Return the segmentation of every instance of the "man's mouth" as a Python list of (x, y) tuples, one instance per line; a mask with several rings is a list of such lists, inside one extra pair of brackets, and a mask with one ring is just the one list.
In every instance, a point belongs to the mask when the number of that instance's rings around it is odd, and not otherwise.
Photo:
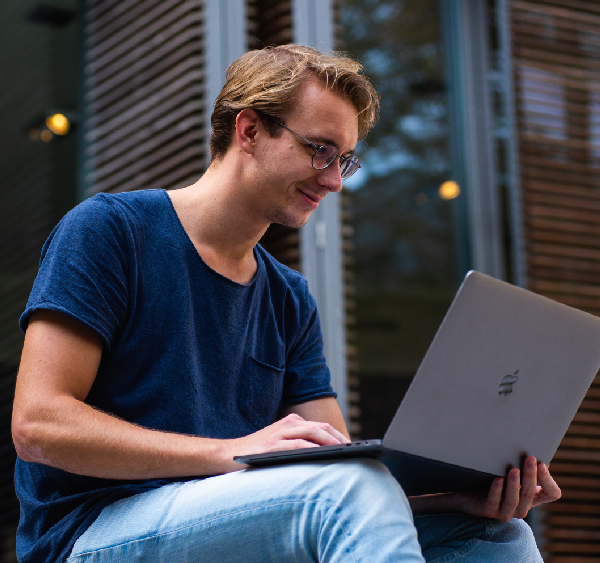
[(299, 189), (300, 193), (304, 195), (307, 198), (311, 200), (316, 203), (319, 203), (321, 199), (317, 197), (307, 193)]

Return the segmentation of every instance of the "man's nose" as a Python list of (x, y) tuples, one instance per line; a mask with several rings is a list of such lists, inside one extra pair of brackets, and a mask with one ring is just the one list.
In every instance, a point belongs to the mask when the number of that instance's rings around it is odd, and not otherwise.
[(330, 192), (337, 192), (341, 191), (342, 187), (341, 169), (339, 161), (339, 157), (337, 157), (330, 165), (320, 171), (319, 182), (322, 186), (326, 187)]

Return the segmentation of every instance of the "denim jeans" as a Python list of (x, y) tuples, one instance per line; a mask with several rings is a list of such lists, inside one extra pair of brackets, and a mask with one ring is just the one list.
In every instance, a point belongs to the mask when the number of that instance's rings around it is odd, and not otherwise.
[(453, 561), (519, 563), (542, 562), (529, 527), (519, 519), (504, 523), (461, 515), (436, 515), (413, 518), (406, 497), (401, 488), (383, 465), (373, 460), (349, 460), (335, 463), (307, 463), (242, 471), (201, 480), (170, 484), (158, 489), (118, 501), (106, 508), (75, 544), (67, 563), (118, 563), (123, 562), (172, 563), (301, 563), (328, 562), (377, 563), (434, 561), (438, 563)]

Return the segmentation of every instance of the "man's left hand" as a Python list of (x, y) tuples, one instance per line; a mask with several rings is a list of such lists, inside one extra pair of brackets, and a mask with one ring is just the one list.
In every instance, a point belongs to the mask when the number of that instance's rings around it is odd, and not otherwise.
[(549, 472), (548, 467), (542, 463), (538, 464), (534, 456), (526, 457), (522, 472), (515, 468), (511, 469), (506, 479), (497, 477), (493, 482), (487, 495), (473, 492), (461, 492), (410, 498), (411, 505), (415, 513), (458, 512), (484, 517), (497, 519), (505, 522), (513, 518), (525, 518), (531, 508), (541, 504), (555, 501), (561, 497), (561, 491)]

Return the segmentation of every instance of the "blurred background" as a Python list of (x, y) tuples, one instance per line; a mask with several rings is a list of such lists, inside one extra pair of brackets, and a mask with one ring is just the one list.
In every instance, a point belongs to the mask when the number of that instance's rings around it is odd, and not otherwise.
[[(346, 184), (341, 196), (329, 196), (304, 228), (296, 230), (273, 225), (261, 243), (282, 262), (304, 273), (320, 307), (328, 362), (345, 417), (354, 437), (381, 438), (467, 270), (476, 269), (597, 315), (600, 311), (600, 7), (595, 0), (8, 0), (0, 3), (0, 180), (0, 449), (0, 561), (13, 561), (18, 508), (13, 489), (14, 451), (10, 436), (11, 403), (23, 339), (17, 324), (36, 274), (41, 248), (52, 228), (69, 209), (95, 193), (155, 188), (176, 189), (194, 183), (206, 168), (210, 113), (228, 64), (248, 49), (291, 42), (344, 50), (361, 61), (382, 95), (381, 120), (358, 150), (362, 167)], [(600, 559), (600, 380), (595, 380), (551, 466), (564, 494), (560, 501), (535, 512), (530, 520), (547, 562), (585, 563)]]

